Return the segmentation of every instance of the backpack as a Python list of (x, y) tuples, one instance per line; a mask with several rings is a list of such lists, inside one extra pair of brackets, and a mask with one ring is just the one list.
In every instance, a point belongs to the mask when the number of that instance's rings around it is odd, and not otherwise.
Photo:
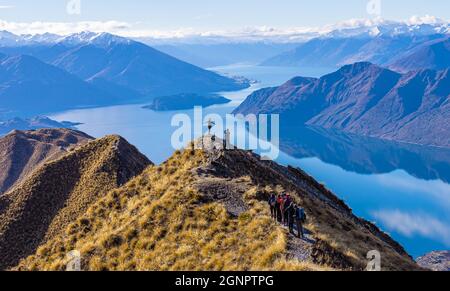
[(303, 224), (304, 223), (305, 223), (307, 219), (306, 213), (305, 213), (304, 209), (300, 209), (300, 213), (301, 211), (300, 216), (301, 214), (300, 218)]
[(269, 199), (269, 205), (273, 207), (277, 206), (276, 205), (276, 199), (277, 201), (276, 197), (272, 197), (270, 198)]
[(306, 218), (306, 214), (303, 208), (298, 208), (296, 215), (296, 216), (302, 223), (306, 222), (307, 216)]

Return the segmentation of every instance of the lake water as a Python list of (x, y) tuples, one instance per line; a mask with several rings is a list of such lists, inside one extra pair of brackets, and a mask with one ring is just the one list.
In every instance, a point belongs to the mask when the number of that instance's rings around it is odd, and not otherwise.
[[(404, 144), (344, 134), (340, 132), (313, 128), (294, 127), (281, 129), (280, 148), (282, 152), (277, 161), (282, 164), (300, 167), (325, 185), (345, 201), (358, 215), (374, 222), (403, 245), (410, 254), (416, 257), (434, 250), (450, 250), (450, 150)], [(109, 134), (119, 134), (135, 145), (153, 161), (158, 164), (170, 157), (174, 150), (171, 146), (171, 137), (175, 128), (171, 126), (171, 119), (176, 112), (158, 112), (142, 109), (142, 104), (68, 111), (55, 114), (51, 117), (59, 121), (69, 120), (84, 123), (77, 128), (97, 138)], [(317, 77), (334, 70), (325, 68), (278, 68), (237, 65), (233, 66), (211, 68), (216, 71), (228, 74), (244, 76), (260, 82), (248, 89), (237, 92), (230, 92), (221, 94), (233, 101), (229, 104), (204, 108), (204, 115), (211, 113), (223, 115), (231, 112), (253, 91), (263, 87), (279, 85), (296, 75)], [(192, 110), (182, 112), (192, 115)]]

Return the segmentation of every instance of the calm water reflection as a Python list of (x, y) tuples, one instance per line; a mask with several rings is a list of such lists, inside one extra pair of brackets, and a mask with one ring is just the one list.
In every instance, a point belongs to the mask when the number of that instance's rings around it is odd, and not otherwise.
[[(450, 150), (403, 144), (345, 134), (340, 132), (313, 128), (282, 128), (280, 146), (282, 153), (277, 162), (301, 167), (341, 197), (353, 208), (355, 213), (377, 223), (381, 227), (406, 247), (413, 256), (418, 256), (433, 250), (450, 249)], [(170, 139), (174, 129), (170, 126), (172, 117), (176, 112), (155, 112), (143, 109), (141, 104), (69, 111), (52, 115), (56, 119), (83, 122), (78, 128), (94, 136), (99, 137), (109, 134), (120, 134), (134, 144), (154, 162), (161, 163), (172, 154)], [(215, 113), (222, 115), (229, 113), (248, 95), (254, 90), (264, 87), (278, 85), (296, 75), (319, 76), (332, 70), (323, 69), (303, 70), (292, 68), (276, 68), (241, 66), (213, 68), (227, 74), (240, 75), (261, 81), (250, 89), (222, 94), (233, 100), (230, 104), (210, 107), (204, 110), (204, 114)], [(184, 112), (192, 115), (192, 111)]]

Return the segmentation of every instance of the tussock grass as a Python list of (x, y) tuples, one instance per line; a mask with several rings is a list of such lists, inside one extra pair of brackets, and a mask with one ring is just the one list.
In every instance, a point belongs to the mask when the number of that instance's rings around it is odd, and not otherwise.
[[(35, 254), (22, 261), (18, 268), (22, 270), (63, 270), (67, 263), (66, 253), (75, 249), (82, 253), (82, 269), (87, 270), (227, 270), (331, 270), (335, 269), (362, 270), (367, 263), (366, 254), (373, 249), (382, 253), (382, 266), (384, 270), (418, 270), (419, 268), (397, 243), (374, 226), (352, 214), (351, 209), (323, 186), (299, 170), (284, 168), (273, 163), (261, 162), (259, 158), (247, 152), (235, 151), (214, 154), (191, 150), (177, 152), (161, 166), (152, 166), (122, 187), (112, 191), (92, 205), (87, 211), (66, 229), (65, 234), (41, 246)], [(308, 218), (306, 226), (316, 241), (312, 246), (311, 262), (300, 262), (296, 259), (291, 259), (292, 240), (284, 229), (271, 219), (266, 201), (270, 193), (290, 193), (297, 204), (305, 208)], [(214, 196), (217, 191), (236, 201), (231, 205)]]
[(64, 270), (67, 262), (66, 252), (77, 249), (82, 255), (82, 269), (87, 270), (262, 270), (322, 270), (327, 269), (310, 263), (286, 259), (287, 238), (285, 232), (270, 219), (268, 211), (263, 203), (255, 199), (256, 192), (251, 191), (245, 194), (245, 200), (253, 207), (236, 218), (230, 216), (223, 205), (217, 202), (203, 203), (201, 194), (192, 186), (197, 178), (193, 170), (206, 162), (205, 154), (200, 151), (187, 150), (176, 154), (160, 167), (153, 166), (121, 188), (112, 191), (98, 201), (81, 217), (67, 228), (65, 235), (59, 237), (40, 247), (36, 254), (22, 261), (18, 268), (24, 270)]
[[(49, 161), (33, 172), (31, 176), (20, 185), (4, 195), (0, 196), (0, 209), (0, 270), (15, 266), (22, 259), (34, 253), (40, 245), (61, 235), (70, 223), (76, 220), (94, 203), (107, 192), (122, 185), (133, 177), (141, 173), (151, 162), (123, 139), (117, 136), (108, 136), (101, 139), (95, 140), (79, 147), (57, 159)], [(84, 219), (80, 221), (80, 228), (83, 232), (87, 232), (95, 226), (92, 221)]]

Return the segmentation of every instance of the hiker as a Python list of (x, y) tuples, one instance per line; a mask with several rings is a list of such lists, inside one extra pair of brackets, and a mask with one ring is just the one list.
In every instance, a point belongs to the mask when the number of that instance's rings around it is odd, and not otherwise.
[(277, 219), (276, 202), (277, 198), (275, 194), (272, 194), (269, 199), (268, 201), (270, 208), (271, 213), (271, 217), (275, 220)]
[(290, 205), (291, 207), (292, 200), (289, 194), (285, 194), (284, 196), (283, 211), (283, 218), (284, 216), (283, 222), (285, 226), (288, 226), (289, 220), (289, 216), (287, 211), (289, 208)]
[(282, 194), (280, 200), (280, 207), (281, 219), (280, 223), (285, 224), (285, 217), (284, 208), (285, 210), (286, 195), (284, 194)]
[(208, 133), (210, 135), (211, 135), (211, 131), (212, 129), (215, 125), (215, 124), (210, 118), (207, 123)]
[(291, 205), (288, 211), (288, 215), (289, 223), (288, 221), (289, 228), (289, 232), (293, 234), (294, 234), (294, 228), (295, 216), (296, 209), (298, 206), (293, 203), (291, 203)]
[(282, 207), (283, 199), (281, 195), (278, 195), (277, 200), (276, 198), (276, 203), (275, 207), (277, 219), (279, 223), (282, 223)]
[(285, 210), (286, 224), (288, 227), (290, 232), (293, 233), (293, 226), (294, 226), (292, 217), (294, 212), (294, 204), (291, 200), (287, 199), (285, 203)]
[(295, 217), (296, 225), (298, 233), (298, 238), (303, 238), (304, 236), (303, 225), (306, 221), (306, 215), (304, 209), (298, 206), (296, 206), (295, 211)]

